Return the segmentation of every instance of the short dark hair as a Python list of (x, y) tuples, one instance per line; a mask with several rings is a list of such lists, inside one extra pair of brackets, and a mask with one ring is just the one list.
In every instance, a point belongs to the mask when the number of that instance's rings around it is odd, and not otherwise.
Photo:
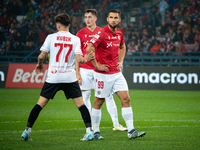
[(96, 9), (86, 9), (85, 13), (92, 13), (92, 16), (93, 14), (96, 18), (98, 14)]
[(111, 14), (111, 12), (114, 13), (118, 13), (119, 15), (120, 16), (121, 16), (121, 12), (117, 9), (111, 9), (110, 11), (109, 9), (108, 16), (110, 12)]
[(55, 21), (55, 23), (60, 23), (65, 26), (67, 27), (70, 23), (71, 20), (68, 14), (66, 13), (63, 13), (56, 15), (54, 19)]

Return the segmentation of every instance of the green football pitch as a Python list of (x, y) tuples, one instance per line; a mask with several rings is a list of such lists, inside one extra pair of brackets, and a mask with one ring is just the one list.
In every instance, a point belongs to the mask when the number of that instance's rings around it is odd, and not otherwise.
[[(146, 132), (146, 136), (132, 140), (127, 139), (127, 132), (112, 131), (112, 122), (104, 103), (102, 110), (102, 115), (100, 127), (101, 135), (105, 138), (102, 140), (95, 140), (84, 142), (79, 140), (85, 135), (85, 127), (79, 112), (72, 100), (66, 100), (62, 91), (59, 91), (56, 95), (41, 112), (32, 129), (32, 142), (26, 142), (21, 139), (21, 134), (25, 128), (30, 111), (36, 103), (39, 97), (40, 89), (10, 89), (0, 88), (0, 149), (20, 150), (24, 149), (28, 150), (35, 149), (45, 149), (60, 150), (67, 149), (96, 150), (100, 149), (111, 150), (126, 150), (130, 149), (141, 150), (194, 150), (200, 149), (200, 91), (173, 91), (151, 90), (130, 90), (131, 104), (133, 109), (134, 123), (135, 129)], [(118, 110), (119, 122), (124, 126), (126, 126), (121, 114), (121, 103), (117, 96), (114, 96)], [(93, 102), (94, 96), (90, 96)], [(94, 95), (94, 91), (92, 91), (92, 95)]]

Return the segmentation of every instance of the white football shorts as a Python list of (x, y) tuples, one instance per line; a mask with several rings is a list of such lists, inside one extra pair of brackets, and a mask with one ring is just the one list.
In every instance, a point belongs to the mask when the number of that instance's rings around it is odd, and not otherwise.
[(115, 94), (115, 92), (122, 91), (128, 91), (128, 86), (126, 81), (122, 73), (121, 72), (113, 74), (103, 74), (95, 72), (94, 73), (94, 78), (95, 82), (94, 86), (95, 90), (95, 97), (101, 98), (105, 98), (109, 96), (111, 94)]
[(94, 79), (94, 70), (90, 69), (88, 69), (80, 68), (79, 72), (81, 76), (82, 80), (82, 85), (79, 84), (82, 91), (83, 90), (89, 90), (93, 89)]

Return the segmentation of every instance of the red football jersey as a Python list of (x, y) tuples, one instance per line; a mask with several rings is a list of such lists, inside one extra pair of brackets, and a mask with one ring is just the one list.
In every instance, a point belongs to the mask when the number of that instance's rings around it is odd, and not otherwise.
[[(101, 28), (97, 26), (93, 32), (91, 31), (86, 27), (77, 32), (77, 36), (80, 38), (81, 42), (81, 47), (83, 55), (83, 57), (86, 53), (86, 48), (90, 40), (96, 35), (100, 33), (101, 29)], [(82, 64), (80, 64), (80, 68), (90, 69), (94, 69), (94, 67), (90, 61)]]
[(118, 57), (119, 53), (119, 49), (124, 43), (123, 35), (121, 31), (122, 30), (117, 29), (115, 33), (114, 33), (110, 30), (108, 26), (107, 26), (103, 28), (101, 32), (93, 37), (90, 41), (95, 47), (96, 49), (95, 53), (98, 57), (98, 62), (101, 64), (105, 64), (109, 65), (109, 71), (105, 72), (97, 71), (99, 70), (95, 69), (96, 72), (107, 74), (111, 74), (120, 72), (120, 69), (117, 69)]

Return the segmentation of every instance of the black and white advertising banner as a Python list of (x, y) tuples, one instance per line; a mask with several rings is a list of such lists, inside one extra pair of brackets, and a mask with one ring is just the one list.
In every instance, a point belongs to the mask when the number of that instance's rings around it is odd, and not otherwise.
[(145, 66), (144, 67), (138, 66), (128, 66), (124, 67), (124, 72), (123, 72), (128, 84), (130, 90), (131, 89), (148, 89), (167, 90), (200, 90), (200, 68), (198, 67), (169, 67), (151, 66), (153, 67)]

